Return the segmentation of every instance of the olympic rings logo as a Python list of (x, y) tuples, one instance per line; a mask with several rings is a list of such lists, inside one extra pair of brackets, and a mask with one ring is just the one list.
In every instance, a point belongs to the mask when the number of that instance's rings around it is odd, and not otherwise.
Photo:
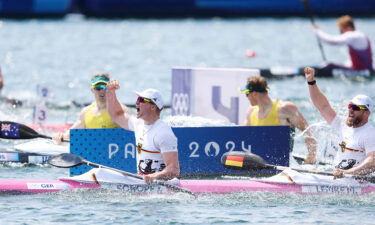
[(172, 99), (172, 108), (174, 112), (174, 115), (186, 115), (188, 114), (189, 106), (189, 95), (185, 93), (174, 93)]

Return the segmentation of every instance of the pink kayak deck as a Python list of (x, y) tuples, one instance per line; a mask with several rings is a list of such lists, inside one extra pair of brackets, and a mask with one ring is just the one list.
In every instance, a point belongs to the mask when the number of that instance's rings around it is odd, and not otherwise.
[(292, 192), (301, 192), (301, 186), (299, 185), (266, 182), (253, 180), (180, 180), (179, 186), (187, 189), (195, 193), (213, 193), (222, 194), (236, 192), (252, 192), (256, 191), (271, 192), (281, 193)]
[[(309, 191), (304, 190), (304, 185), (278, 183), (255, 180), (181, 180), (178, 186), (200, 194), (209, 193), (222, 194), (236, 192), (257, 192), (288, 193), (313, 194), (325, 194), (329, 193), (338, 194), (365, 194), (375, 191), (375, 185), (370, 185), (366, 187), (341, 187), (322, 185), (307, 185)], [(100, 188), (102, 185), (91, 183), (84, 183), (71, 180), (62, 179), (60, 180), (0, 180), (0, 193), (7, 194), (47, 193), (50, 192), (66, 191), (76, 189), (82, 189), (86, 188), (91, 189)], [(313, 187), (313, 191), (311, 191), (311, 187)]]
[(12, 194), (25, 193), (41, 193), (54, 192), (70, 190), (84, 188), (88, 188), (92, 189), (96, 188), (100, 188), (100, 184), (87, 183), (83, 183), (75, 181), (69, 180), (0, 180), (0, 193), (8, 193)]
[[(236, 192), (251, 192), (256, 191), (279, 192), (301, 192), (301, 186), (297, 185), (265, 182), (250, 180), (181, 180), (178, 186), (189, 190), (195, 193), (211, 193), (222, 194)], [(98, 184), (88, 183), (84, 183), (66, 179), (62, 179), (60, 180), (0, 180), (0, 193), (42, 193), (62, 191), (85, 188), (89, 188), (93, 189), (102, 187)]]

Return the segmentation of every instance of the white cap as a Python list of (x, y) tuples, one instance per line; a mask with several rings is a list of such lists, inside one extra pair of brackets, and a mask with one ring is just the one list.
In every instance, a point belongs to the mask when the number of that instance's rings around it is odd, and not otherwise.
[(368, 96), (360, 94), (360, 95), (355, 96), (351, 101), (351, 103), (355, 104), (356, 105), (362, 106), (366, 106), (369, 111), (371, 112), (373, 107), (373, 101)]
[(164, 107), (164, 102), (162, 97), (159, 91), (155, 89), (147, 89), (141, 92), (135, 92), (138, 96), (150, 99), (160, 110)]

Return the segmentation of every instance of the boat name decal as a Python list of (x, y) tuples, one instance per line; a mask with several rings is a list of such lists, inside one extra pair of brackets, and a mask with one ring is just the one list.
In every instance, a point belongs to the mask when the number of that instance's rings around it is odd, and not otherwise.
[(150, 185), (138, 184), (140, 185), (132, 184), (116, 184), (116, 189), (128, 192), (135, 193), (152, 192), (159, 192), (157, 193), (163, 192), (162, 187), (158, 185)]
[(68, 184), (60, 183), (27, 183), (27, 188), (30, 189), (56, 189), (61, 190), (59, 189), (67, 190), (68, 188)]
[(302, 186), (302, 192), (309, 193), (324, 193), (343, 194), (355, 194), (355, 195), (363, 193), (361, 187), (340, 186), (324, 185), (308, 185), (306, 186)]

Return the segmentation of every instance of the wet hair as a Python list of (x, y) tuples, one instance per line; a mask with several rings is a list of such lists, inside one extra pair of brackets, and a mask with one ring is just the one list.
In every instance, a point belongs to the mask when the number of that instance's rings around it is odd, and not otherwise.
[(268, 92), (268, 86), (267, 82), (264, 77), (258, 76), (252, 76), (254, 77), (249, 77), (247, 81), (247, 89), (251, 91), (266, 93)]
[(343, 28), (351, 27), (351, 28), (355, 29), (354, 21), (353, 21), (352, 17), (351, 17), (347, 15), (343, 16), (337, 19), (337, 26), (342, 29)]

